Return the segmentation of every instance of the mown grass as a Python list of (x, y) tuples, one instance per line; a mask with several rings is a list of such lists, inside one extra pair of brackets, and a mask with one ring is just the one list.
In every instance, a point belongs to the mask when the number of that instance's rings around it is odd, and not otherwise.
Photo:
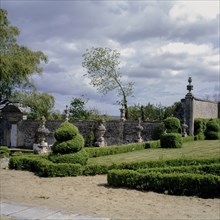
[(124, 162), (128, 162), (140, 160), (151, 160), (166, 159), (189, 158), (197, 158), (220, 157), (220, 141), (218, 140), (206, 140), (204, 141), (195, 141), (184, 143), (182, 148), (162, 149), (163, 148), (152, 149), (148, 149), (137, 151), (126, 153), (114, 155), (104, 156), (95, 158), (91, 158), (89, 159), (87, 164), (90, 165), (99, 164), (103, 164), (110, 165), (114, 163)]

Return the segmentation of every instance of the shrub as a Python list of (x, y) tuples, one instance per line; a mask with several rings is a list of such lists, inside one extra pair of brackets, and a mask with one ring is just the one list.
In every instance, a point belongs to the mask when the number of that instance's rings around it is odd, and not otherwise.
[(180, 120), (178, 118), (174, 117), (169, 117), (165, 119), (164, 122), (165, 128), (167, 133), (181, 133), (181, 129)]
[(85, 151), (88, 152), (90, 158), (93, 157), (98, 157), (102, 156), (118, 154), (123, 153), (130, 152), (138, 150), (142, 150), (145, 149), (145, 143), (134, 143), (136, 144), (131, 144), (119, 146), (113, 146), (102, 148), (94, 148), (96, 147), (90, 148), (85, 148)]
[(56, 142), (51, 148), (54, 154), (65, 154), (74, 153), (79, 151), (83, 148), (84, 144), (84, 140), (81, 134), (78, 133), (73, 139), (67, 141), (61, 142)]
[(157, 172), (164, 173), (190, 173), (207, 174), (211, 174), (220, 176), (220, 163), (214, 163), (212, 164), (199, 165), (181, 166), (176, 166), (162, 167), (157, 168), (159, 167), (154, 168), (142, 169), (137, 170), (138, 172), (143, 173)]
[(82, 165), (86, 165), (87, 161), (89, 157), (88, 153), (84, 150), (82, 150), (76, 153), (70, 154), (65, 154), (59, 155), (55, 154), (49, 155), (48, 159), (53, 162), (56, 163), (64, 163), (77, 164), (77, 163)]
[(152, 172), (152, 173), (142, 174), (135, 171), (129, 170), (112, 170), (108, 172), (107, 179), (109, 185), (117, 187), (127, 187), (142, 190), (153, 191), (161, 193), (165, 193), (177, 195), (197, 196), (207, 198), (220, 197), (220, 177), (218, 176), (207, 174), (208, 175), (195, 174), (181, 173), (177, 173), (165, 174)]
[(55, 137), (57, 141), (51, 148), (54, 154), (65, 154), (74, 153), (80, 151), (84, 145), (84, 140), (83, 136), (79, 133), (78, 128), (72, 124), (66, 121), (65, 122), (61, 124), (59, 128), (55, 131)]
[(50, 163), (44, 173), (44, 177), (58, 177), (73, 176), (77, 176), (82, 174), (82, 166), (80, 164), (76, 164), (60, 163), (58, 164)]
[(204, 132), (206, 128), (206, 124), (208, 120), (209, 119), (204, 119), (198, 118), (194, 120), (194, 135), (197, 136), (195, 135), (200, 135), (204, 134)]
[(200, 159), (193, 158), (189, 159), (183, 158), (179, 158), (181, 159), (175, 159), (161, 160), (143, 161), (125, 162), (114, 164), (112, 167), (112, 169), (126, 169), (135, 170), (147, 168), (163, 167), (172, 166), (181, 166), (198, 165), (202, 165), (216, 163), (220, 163), (220, 158)]
[(218, 139), (216, 140), (220, 139), (220, 125), (216, 122), (218, 121), (212, 120), (211, 120), (207, 122), (206, 127), (205, 134), (205, 138), (209, 140), (214, 140)]
[(165, 125), (163, 122), (161, 123), (153, 129), (152, 139), (155, 140), (159, 140), (160, 139), (162, 134), (164, 133), (165, 129)]
[(94, 133), (91, 129), (86, 139), (85, 143), (85, 147), (90, 147), (94, 146), (94, 144), (95, 138)]
[(160, 148), (160, 140), (155, 140), (157, 141), (149, 141), (145, 143), (145, 149), (152, 148)]
[(180, 134), (170, 133), (166, 134), (163, 134), (161, 137), (161, 141), (160, 139), (161, 144), (161, 148), (181, 148), (182, 146), (182, 142), (183, 144), (182, 138)]
[(194, 141), (195, 137), (194, 139), (194, 136), (185, 136), (187, 137), (182, 137), (183, 143)]
[(106, 165), (97, 164), (95, 165), (87, 165), (84, 167), (83, 174), (86, 175), (96, 175), (107, 174), (109, 169), (110, 169), (110, 167)]
[(205, 135), (203, 133), (199, 133), (201, 134), (198, 134), (194, 136), (194, 140), (205, 140)]
[(67, 121), (66, 121), (62, 123), (59, 128), (56, 129), (55, 133), (55, 137), (58, 142), (61, 142), (70, 140), (74, 138), (79, 132), (77, 127)]
[(0, 146), (0, 158), (9, 157), (9, 151), (8, 147), (4, 146)]
[(56, 164), (46, 159), (46, 157), (36, 155), (34, 156), (20, 156), (12, 157), (9, 162), (9, 168), (11, 169), (22, 170), (26, 170), (34, 172), (36, 175), (44, 177), (55, 177), (70, 176), (74, 176), (81, 175), (82, 173), (82, 167), (80, 164), (76, 164), (60, 163)]

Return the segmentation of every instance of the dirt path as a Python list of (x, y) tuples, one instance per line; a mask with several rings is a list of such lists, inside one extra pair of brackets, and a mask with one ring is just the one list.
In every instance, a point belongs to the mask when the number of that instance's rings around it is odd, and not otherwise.
[(0, 191), (1, 201), (12, 202), (61, 210), (86, 215), (112, 218), (113, 219), (188, 219), (205, 219), (209, 220), (214, 219), (220, 219), (220, 199), (205, 199), (190, 197), (171, 196), (149, 192), (143, 192), (135, 190), (110, 188), (107, 185), (106, 175), (102, 176), (87, 176), (56, 178), (39, 178), (30, 172), (10, 170), (0, 170)]

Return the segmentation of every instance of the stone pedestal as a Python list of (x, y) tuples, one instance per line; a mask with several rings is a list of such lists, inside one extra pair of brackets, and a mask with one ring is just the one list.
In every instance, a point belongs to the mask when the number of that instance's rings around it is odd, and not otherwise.
[(50, 148), (47, 142), (46, 143), (46, 138), (50, 132), (49, 131), (45, 126), (45, 122), (46, 122), (44, 115), (41, 119), (40, 125), (36, 132), (37, 139), (37, 143), (34, 143), (33, 148), (34, 153), (38, 154), (42, 154), (49, 153), (50, 149)]
[(104, 123), (104, 120), (101, 120), (100, 124), (97, 129), (96, 136), (95, 148), (96, 147), (103, 147), (107, 146), (107, 143), (105, 141), (104, 137), (103, 137), (106, 131), (106, 129), (103, 123)]
[(143, 127), (141, 125), (141, 120), (139, 117), (138, 121), (138, 125), (136, 127), (137, 133), (137, 137), (136, 142), (140, 143), (144, 141), (143, 140), (141, 136), (141, 131), (142, 133)]

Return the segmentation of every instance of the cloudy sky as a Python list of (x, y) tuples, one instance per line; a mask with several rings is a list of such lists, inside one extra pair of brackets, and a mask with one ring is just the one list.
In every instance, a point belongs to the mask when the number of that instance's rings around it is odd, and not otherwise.
[(128, 97), (129, 104), (141, 104), (145, 105), (149, 102), (153, 104), (160, 104), (164, 106), (169, 106), (185, 97), (188, 77), (192, 77), (194, 87), (193, 94), (199, 98), (210, 98), (219, 93), (220, 76), (219, 45), (220, 20), (219, 13), (219, 0), (198, 0), (172, 1), (164, 0), (156, 1), (144, 0), (110, 1), (104, 0), (94, 1), (58, 0), (54, 1), (34, 0), (25, 1), (19, 0), (0, 0), (1, 7), (8, 11), (8, 17), (11, 23), (19, 28), (21, 32), (17, 42), (34, 50), (42, 50), (48, 57), (49, 63), (44, 66), (43, 75), (33, 77), (39, 91), (45, 91), (53, 95), (56, 99), (56, 109), (64, 110), (65, 106), (70, 104), (71, 99), (83, 95), (88, 99), (87, 108), (93, 108), (98, 109), (100, 113), (105, 114), (119, 115), (119, 106), (115, 104), (117, 97), (115, 91), (104, 96), (89, 84), (90, 80), (84, 76), (86, 70), (82, 68), (82, 54), (92, 47), (107, 47), (118, 50), (120, 54), (122, 78), (123, 82), (134, 82), (134, 97)]

